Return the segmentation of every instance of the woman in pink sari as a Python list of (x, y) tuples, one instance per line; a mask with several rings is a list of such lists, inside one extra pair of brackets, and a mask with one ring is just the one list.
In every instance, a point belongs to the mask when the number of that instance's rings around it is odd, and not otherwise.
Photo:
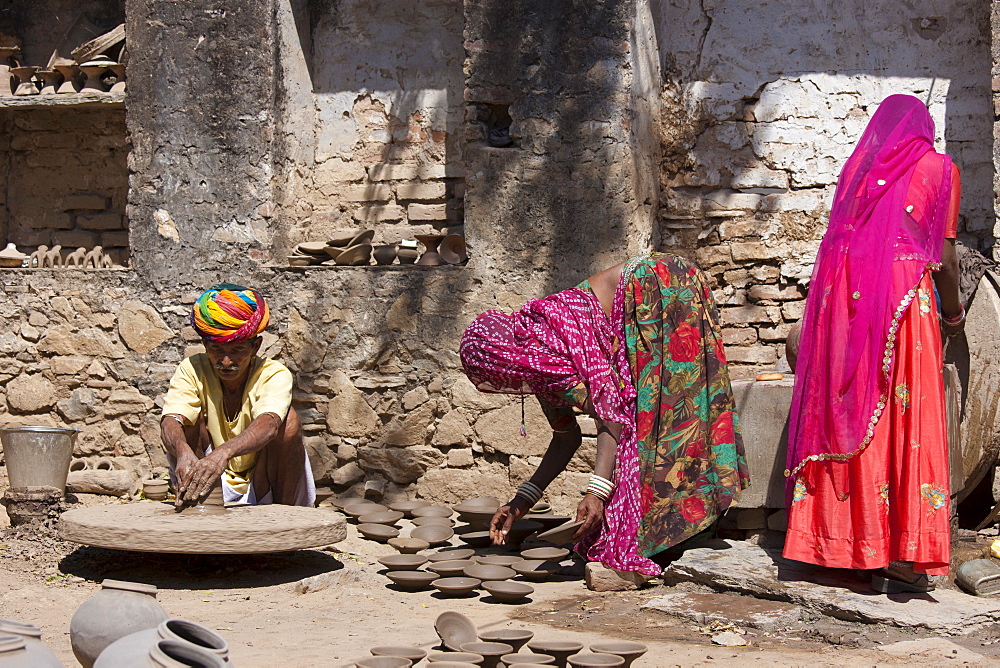
[(789, 520), (784, 557), (830, 567), (879, 570), (871, 581), (878, 592), (927, 591), (933, 587), (928, 576), (947, 573), (950, 560), (948, 449), (943, 387), (941, 325), (949, 335), (961, 331), (965, 313), (958, 296), (958, 268), (954, 246), (960, 189), (958, 172), (948, 156), (933, 150), (934, 126), (925, 106), (915, 97), (894, 94), (881, 103), (840, 175), (828, 229), (817, 256), (805, 309), (790, 418), (787, 471), (790, 489)]

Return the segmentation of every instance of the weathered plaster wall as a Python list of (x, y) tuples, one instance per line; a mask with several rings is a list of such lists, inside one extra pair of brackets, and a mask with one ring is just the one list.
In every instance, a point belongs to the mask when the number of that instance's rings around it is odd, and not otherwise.
[(730, 361), (749, 366), (734, 371), (739, 376), (776, 362), (789, 326), (801, 317), (802, 299), (839, 171), (879, 101), (891, 93), (910, 93), (927, 100), (938, 129), (938, 148), (951, 154), (963, 171), (963, 200), (960, 225), (960, 239), (985, 250), (994, 242), (992, 123), (988, 91), (991, 64), (988, 5), (971, 0), (872, 3), (860, 0), (835, 3), (739, 2), (653, 2), (665, 82), (663, 93), (664, 140), (662, 245), (690, 252), (717, 279)]

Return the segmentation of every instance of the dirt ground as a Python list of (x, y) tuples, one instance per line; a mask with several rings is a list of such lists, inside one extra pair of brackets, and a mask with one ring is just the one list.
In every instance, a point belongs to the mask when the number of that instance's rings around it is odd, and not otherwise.
[[(762, 664), (791, 666), (989, 664), (1000, 659), (996, 646), (982, 638), (957, 640), (961, 648), (899, 657), (878, 649), (878, 645), (919, 638), (914, 632), (833, 621), (828, 618), (807, 618), (793, 629), (771, 634), (753, 629), (737, 629), (750, 644), (744, 648), (713, 645), (710, 636), (724, 629), (706, 628), (653, 611), (640, 611), (642, 603), (669, 590), (661, 585), (624, 593), (597, 593), (587, 590), (579, 574), (537, 584), (530, 601), (521, 605), (495, 603), (483, 593), (460, 599), (441, 598), (434, 590), (413, 593), (395, 589), (383, 575), (377, 557), (396, 553), (392, 547), (363, 539), (351, 524), (347, 541), (319, 550), (241, 557), (157, 555), (99, 549), (61, 542), (46, 528), (27, 533), (13, 529), (0, 508), (0, 617), (39, 625), (45, 642), (67, 666), (77, 666), (70, 647), (69, 622), (76, 607), (99, 590), (99, 581), (108, 578), (148, 583), (159, 587), (158, 599), (170, 615), (202, 623), (228, 639), (233, 664), (244, 668), (281, 665), (348, 667), (377, 645), (406, 644), (429, 649), (439, 644), (433, 620), (444, 610), (460, 611), (483, 629), (522, 628), (533, 630), (536, 638), (574, 640), (587, 644), (606, 639), (633, 639), (648, 644), (649, 651), (635, 666), (698, 666), (750, 661)], [(328, 587), (307, 593), (296, 593), (296, 582), (323, 573)], [(85, 505), (116, 502), (106, 497), (79, 495), (75, 501)], [(728, 595), (736, 610), (744, 597)], [(963, 648), (983, 656), (982, 662)]]

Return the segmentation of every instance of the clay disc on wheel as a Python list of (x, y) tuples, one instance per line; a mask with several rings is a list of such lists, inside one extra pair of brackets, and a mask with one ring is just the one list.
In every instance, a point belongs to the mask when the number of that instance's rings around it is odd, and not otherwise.
[(346, 537), (345, 518), (333, 509), (275, 505), (239, 506), (217, 515), (197, 515), (175, 513), (171, 504), (155, 503), (136, 503), (75, 509), (63, 513), (60, 519), (59, 536), (65, 540), (104, 548), (161, 553), (204, 554), (242, 554), (275, 552), (304, 549), (336, 543)]

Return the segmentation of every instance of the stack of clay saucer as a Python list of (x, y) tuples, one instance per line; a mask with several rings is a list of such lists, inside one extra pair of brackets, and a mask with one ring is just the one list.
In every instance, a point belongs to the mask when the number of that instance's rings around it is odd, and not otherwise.
[(373, 249), (371, 242), (374, 236), (374, 230), (350, 230), (335, 234), (333, 238), (328, 241), (311, 241), (300, 243), (292, 254), (287, 257), (290, 266), (332, 265), (347, 266), (365, 266), (370, 264)]

